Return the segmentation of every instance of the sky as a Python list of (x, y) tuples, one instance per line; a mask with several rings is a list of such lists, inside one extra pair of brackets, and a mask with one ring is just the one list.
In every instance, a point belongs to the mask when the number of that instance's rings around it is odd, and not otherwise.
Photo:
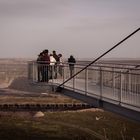
[[(135, 30), (140, 27), (140, 0), (0, 0), (0, 58), (36, 58), (39, 53), (44, 49), (48, 49), (51, 54), (54, 49), (58, 53), (62, 53), (64, 57), (69, 57), (70, 54), (77, 58), (96, 58), (102, 54)], [(140, 31), (133, 36), (108, 54), (104, 57), (111, 58), (140, 58)]]

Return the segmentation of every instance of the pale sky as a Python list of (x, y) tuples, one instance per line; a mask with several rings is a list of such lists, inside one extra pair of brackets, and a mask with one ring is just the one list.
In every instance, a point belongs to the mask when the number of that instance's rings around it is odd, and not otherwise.
[[(64, 57), (68, 57), (72, 54), (77, 58), (95, 58), (102, 54), (121, 40), (135, 30), (140, 27), (140, 0), (0, 0), (0, 58), (11, 58), (16, 57), (25, 58), (27, 57), (36, 58), (37, 56), (42, 50), (47, 49), (51, 52), (55, 49), (57, 53), (62, 53)], [(140, 31), (124, 43), (107, 55), (106, 57), (116, 57), (118, 58), (123, 57), (136, 58), (140, 58)]]

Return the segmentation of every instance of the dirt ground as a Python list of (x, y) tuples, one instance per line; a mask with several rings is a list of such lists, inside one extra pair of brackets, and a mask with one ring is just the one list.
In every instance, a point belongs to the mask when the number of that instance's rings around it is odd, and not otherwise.
[(58, 139), (67, 140), (101, 140), (139, 140), (140, 138), (140, 123), (129, 120), (120, 116), (103, 110), (97, 109), (87, 109), (89, 110), (81, 111), (74, 111), (52, 112), (41, 112), (45, 115), (39, 117), (35, 117), (36, 112), (0, 112), (0, 139), (7, 140), (11, 139), (15, 140), (16, 139), (20, 140), (33, 139), (43, 140), (47, 139), (52, 140), (60, 140)]
[[(136, 122), (123, 117), (101, 109), (95, 108), (90, 109), (73, 111), (41, 112), (0, 112), (0, 139), (5, 140), (29, 140), (33, 139), (42, 140), (47, 140), (45, 139), (54, 140), (72, 140), (70, 139), (77, 140), (98, 140), (102, 139), (107, 140), (140, 140), (140, 122)], [(79, 103), (80, 101), (58, 94), (43, 92), (38, 92), (20, 91), (16, 89), (8, 88), (0, 89), (0, 103), (2, 104), (9, 103), (7, 104), (14, 103), (18, 103), (22, 104), (29, 103)], [(39, 113), (42, 115), (37, 116)]]

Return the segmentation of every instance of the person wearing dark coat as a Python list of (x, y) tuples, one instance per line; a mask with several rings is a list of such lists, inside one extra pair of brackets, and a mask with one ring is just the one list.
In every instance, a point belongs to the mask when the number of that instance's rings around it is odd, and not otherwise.
[(48, 82), (49, 80), (50, 73), (49, 68), (50, 60), (49, 51), (48, 50), (44, 50), (43, 53), (43, 55), (42, 60), (43, 62), (42, 69), (43, 67), (42, 76), (43, 74), (42, 78), (42, 82)]
[(74, 73), (74, 66), (76, 62), (75, 58), (71, 55), (68, 59), (69, 66), (70, 72), (70, 77), (72, 77)]

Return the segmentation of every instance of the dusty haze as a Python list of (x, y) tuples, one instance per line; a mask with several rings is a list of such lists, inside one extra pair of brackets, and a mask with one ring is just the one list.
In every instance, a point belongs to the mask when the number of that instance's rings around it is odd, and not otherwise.
[[(135, 30), (140, 27), (140, 15), (139, 17), (140, 9), (140, 1), (138, 0), (96, 0), (11, 0), (0, 0), (0, 58), (10, 58), (17, 57), (24, 58), (29, 57), (36, 58), (40, 51), (44, 49), (55, 50), (59, 53), (62, 53), (65, 58), (72, 54), (76, 57), (81, 58), (94, 58), (98, 56), (111, 47), (117, 43), (126, 36)], [(123, 44), (106, 56), (107, 57), (120, 57), (139, 58), (140, 46), (139, 48), (140, 40), (140, 32), (137, 33)]]

